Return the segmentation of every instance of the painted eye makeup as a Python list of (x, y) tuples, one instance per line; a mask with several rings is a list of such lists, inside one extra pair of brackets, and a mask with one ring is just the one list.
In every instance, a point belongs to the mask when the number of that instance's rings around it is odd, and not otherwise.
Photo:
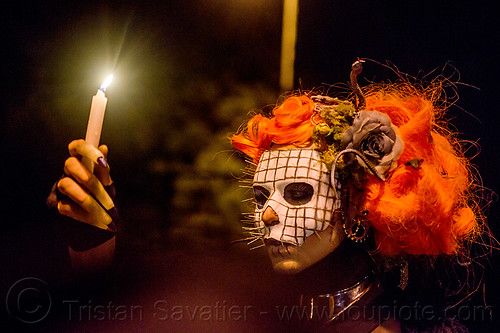
[(308, 203), (311, 199), (313, 195), (314, 191), (313, 187), (309, 184), (301, 182), (291, 183), (286, 186), (284, 190), (284, 198), (289, 204), (296, 205), (302, 205)]
[(264, 188), (260, 186), (254, 186), (253, 190), (256, 202), (259, 209), (263, 208), (264, 205), (268, 199), (270, 195), (270, 192)]

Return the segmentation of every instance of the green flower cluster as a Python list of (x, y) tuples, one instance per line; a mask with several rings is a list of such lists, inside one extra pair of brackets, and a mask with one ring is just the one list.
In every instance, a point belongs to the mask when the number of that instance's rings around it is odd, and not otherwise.
[[(320, 151), (322, 160), (328, 168), (330, 168), (336, 156), (341, 150), (341, 141), (343, 133), (350, 127), (352, 126), (356, 110), (352, 102), (341, 100), (335, 98), (329, 101), (334, 103), (332, 105), (320, 104), (316, 105), (316, 110), (321, 120), (315, 126), (311, 138)], [(337, 167), (341, 169), (344, 165), (342, 160), (340, 159)]]

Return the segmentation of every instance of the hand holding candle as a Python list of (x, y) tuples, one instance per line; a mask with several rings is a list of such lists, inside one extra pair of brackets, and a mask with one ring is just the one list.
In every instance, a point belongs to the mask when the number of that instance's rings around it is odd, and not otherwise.
[[(101, 133), (104, 116), (107, 102), (107, 99), (105, 95), (105, 91), (113, 79), (113, 75), (111, 73), (102, 84), (97, 93), (93, 96), (86, 134), (85, 141), (97, 148), (99, 144)], [(82, 162), (87, 169), (91, 172), (93, 172), (94, 166), (94, 162), (87, 158), (83, 158)]]
[[(68, 147), (71, 156), (64, 162), (64, 175), (53, 187), (47, 201), (48, 207), (57, 207), (59, 213), (93, 227), (76, 224), (72, 224), (68, 227), (69, 243), (69, 253), (72, 265), (78, 269), (92, 269), (109, 265), (113, 256), (115, 240), (114, 235), (117, 230), (116, 222), (119, 218), (117, 209), (113, 201), (115, 190), (109, 174), (109, 168), (106, 161), (107, 147), (102, 145), (98, 150), (107, 99), (104, 93), (114, 76), (110, 75), (103, 83), (92, 100), (85, 140), (80, 139), (71, 142)], [(99, 165), (94, 176), (94, 169), (95, 163)]]
[[(118, 219), (118, 212), (115, 206), (112, 198), (114, 191), (108, 168), (103, 165), (102, 161), (105, 161), (107, 149), (101, 151), (95, 148), (85, 141), (81, 139), (72, 141), (67, 147), (71, 156), (64, 162), (64, 177), (59, 180), (56, 184), (57, 190), (64, 196), (60, 196), (53, 187), (54, 197), (51, 199), (52, 205), (56, 206), (61, 214), (68, 216), (82, 222), (92, 225), (98, 228), (114, 232), (116, 229), (115, 223)], [(101, 167), (95, 175), (89, 172), (87, 168), (80, 163), (80, 157), (88, 159), (94, 163), (100, 164)]]

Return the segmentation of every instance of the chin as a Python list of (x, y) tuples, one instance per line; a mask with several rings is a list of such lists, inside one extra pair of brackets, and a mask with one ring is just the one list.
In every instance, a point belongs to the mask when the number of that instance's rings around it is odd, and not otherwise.
[(296, 274), (300, 272), (313, 264), (314, 259), (309, 255), (308, 251), (304, 251), (305, 248), (303, 246), (299, 247), (289, 244), (284, 243), (280, 245), (274, 245), (266, 246), (268, 254), (271, 260), (272, 265), (275, 272), (283, 274)]
[(267, 251), (271, 261), (274, 271), (283, 274), (296, 274), (318, 262), (336, 249), (344, 238), (344, 234), (338, 227), (332, 228), (330, 227), (322, 231), (308, 237), (301, 246), (297, 246), (286, 243), (281, 243), (277, 241), (265, 241)]
[(282, 274), (286, 274), (291, 275), (296, 274), (302, 271), (308, 267), (309, 266), (305, 266), (299, 262), (294, 260), (285, 260), (275, 263), (273, 261), (273, 268), (275, 272)]
[(301, 271), (305, 268), (303, 264), (300, 259), (299, 250), (300, 248), (291, 244), (286, 243), (280, 244), (276, 241), (271, 242), (267, 241), (266, 244), (266, 248), (274, 270), (279, 273), (286, 274), (295, 274)]

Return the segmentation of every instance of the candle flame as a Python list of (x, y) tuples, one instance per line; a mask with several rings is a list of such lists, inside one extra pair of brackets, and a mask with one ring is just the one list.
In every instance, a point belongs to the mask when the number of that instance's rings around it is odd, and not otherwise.
[(105, 80), (102, 84), (99, 89), (103, 91), (104, 92), (111, 83), (111, 82), (113, 79), (113, 74), (110, 74)]

